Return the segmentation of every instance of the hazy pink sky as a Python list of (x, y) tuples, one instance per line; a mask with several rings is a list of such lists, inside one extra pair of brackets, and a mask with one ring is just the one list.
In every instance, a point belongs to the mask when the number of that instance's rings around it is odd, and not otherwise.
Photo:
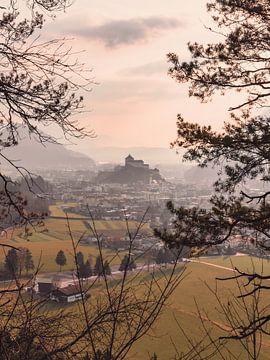
[(210, 17), (205, 8), (206, 0), (172, 0), (167, 3), (163, 0), (77, 0), (65, 13), (58, 16), (56, 20), (46, 25), (46, 31), (61, 36), (74, 37), (73, 46), (76, 50), (82, 49), (86, 51), (80, 57), (92, 71), (92, 75), (99, 84), (86, 97), (85, 106), (92, 111), (83, 117), (82, 122), (95, 130), (98, 139), (86, 141), (80, 144), (80, 148), (85, 150), (89, 146), (157, 146), (168, 147), (170, 142), (175, 139), (177, 114), (181, 113), (188, 120), (206, 124), (210, 123), (219, 128), (223, 121), (228, 118), (228, 106), (234, 103), (233, 98), (216, 98), (211, 104), (200, 104), (197, 100), (187, 98), (187, 87), (175, 83), (167, 74), (168, 66), (165, 55), (169, 52), (176, 52), (184, 59), (188, 58), (186, 43), (194, 40), (205, 42), (214, 40), (215, 36), (205, 28), (205, 25), (212, 25)]

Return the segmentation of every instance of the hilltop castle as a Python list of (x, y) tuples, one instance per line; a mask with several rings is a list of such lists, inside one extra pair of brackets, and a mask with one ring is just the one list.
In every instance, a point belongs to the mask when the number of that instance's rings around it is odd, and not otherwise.
[(163, 180), (157, 168), (153, 169), (150, 169), (149, 164), (145, 164), (143, 160), (136, 160), (129, 154), (125, 159), (125, 166), (118, 166), (112, 171), (103, 171), (98, 174), (97, 181), (105, 183), (120, 183), (125, 184), (143, 182), (141, 183), (149, 184), (153, 182), (159, 182)]
[(140, 168), (149, 169), (149, 165), (144, 163), (144, 161), (142, 160), (136, 160), (129, 154), (125, 159), (125, 168), (132, 167), (136, 168)]

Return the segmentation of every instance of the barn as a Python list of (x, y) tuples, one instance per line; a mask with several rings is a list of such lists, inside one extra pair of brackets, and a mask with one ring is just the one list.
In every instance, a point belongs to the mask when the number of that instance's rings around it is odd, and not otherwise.
[(81, 300), (86, 297), (86, 291), (84, 290), (80, 291), (79, 286), (74, 285), (70, 285), (62, 288), (58, 288), (51, 291), (50, 298), (52, 300), (63, 303), (70, 303)]

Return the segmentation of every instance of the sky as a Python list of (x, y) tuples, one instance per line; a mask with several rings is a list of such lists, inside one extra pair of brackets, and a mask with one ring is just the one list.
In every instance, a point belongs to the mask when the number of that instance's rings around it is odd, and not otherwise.
[(96, 132), (96, 138), (83, 141), (78, 146), (84, 152), (90, 147), (110, 146), (125, 147), (137, 146), (150, 147), (168, 147), (176, 136), (176, 124), (177, 114), (181, 113), (186, 120), (203, 124), (210, 124), (215, 128), (220, 129), (224, 120), (228, 119), (228, 109), (233, 103), (234, 99), (232, 95), (225, 98), (216, 97), (211, 103), (201, 104), (197, 99), (188, 98), (188, 87), (177, 83), (167, 75), (169, 65), (165, 56), (170, 52), (176, 52), (183, 60), (189, 60), (189, 55), (186, 45), (188, 41), (209, 42), (214, 41), (218, 38), (205, 27), (213, 25), (209, 14), (206, 13), (206, 0), (172, 0), (168, 2), (160, 0), (76, 0), (73, 5), (53, 21), (48, 20), (44, 29), (46, 36), (66, 37), (71, 40), (73, 51), (83, 51), (77, 56), (91, 72), (91, 77), (95, 82), (90, 93), (84, 94), (87, 113), (80, 116), (80, 123)]

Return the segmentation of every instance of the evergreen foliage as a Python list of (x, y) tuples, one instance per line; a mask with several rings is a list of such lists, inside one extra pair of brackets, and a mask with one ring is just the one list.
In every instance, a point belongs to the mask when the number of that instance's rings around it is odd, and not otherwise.
[(78, 272), (78, 277), (81, 278), (87, 278), (93, 275), (93, 273), (89, 260), (86, 261), (86, 262), (79, 265)]
[(80, 266), (84, 264), (84, 256), (82, 252), (78, 252), (76, 255), (76, 258), (78, 266)]
[(61, 272), (62, 266), (66, 265), (67, 261), (66, 257), (63, 250), (60, 250), (57, 254), (55, 261), (57, 265), (58, 264), (60, 268), (60, 272)]
[(179, 256), (179, 251), (178, 251), (175, 249), (170, 249), (166, 247), (162, 247), (158, 252), (156, 258), (156, 263), (159, 264), (164, 264), (173, 263), (178, 260)]
[(28, 270), (33, 270), (35, 268), (33, 260), (33, 257), (31, 251), (28, 249), (26, 249), (25, 254), (25, 268), (27, 273), (30, 271)]
[[(269, 23), (270, 2), (266, 0), (243, 1), (233, 0), (215, 0), (208, 4), (208, 10), (213, 13), (213, 19), (216, 23), (221, 38), (219, 42), (204, 45), (196, 42), (187, 44), (192, 58), (189, 62), (181, 61), (177, 54), (171, 53), (167, 56), (171, 63), (170, 74), (178, 83), (187, 83), (189, 87), (189, 95), (197, 98), (203, 102), (210, 101), (215, 94), (223, 95), (227, 92), (242, 92), (241, 100), (230, 107), (231, 117), (224, 125), (224, 131), (214, 131), (211, 126), (188, 122), (179, 113), (177, 123), (177, 139), (171, 144), (177, 149), (185, 149), (184, 160), (196, 162), (201, 167), (219, 165), (219, 178), (214, 185), (215, 192), (210, 201), (211, 205), (209, 209), (177, 207), (170, 201), (167, 206), (174, 219), (171, 229), (156, 230), (155, 232), (169, 247), (180, 248), (186, 245), (196, 250), (197, 256), (213, 245), (223, 245), (237, 235), (242, 237), (243, 242), (247, 241), (266, 251), (270, 251), (270, 192), (267, 188), (270, 180), (270, 118), (267, 112), (257, 113), (261, 107), (268, 108), (270, 96), (269, 47)], [(266, 313), (256, 313), (255, 318), (233, 330), (237, 333), (233, 338), (248, 341), (257, 333), (269, 335), (268, 329), (270, 316)], [(260, 284), (262, 280), (269, 280), (270, 276), (254, 273), (244, 273), (238, 270), (236, 277), (247, 279), (247, 284), (253, 284), (253, 290), (243, 296), (259, 296), (262, 289), (270, 289)], [(247, 190), (249, 181), (256, 180), (262, 192), (257, 193)]]
[(94, 274), (97, 276), (102, 276), (104, 272), (103, 268), (103, 264), (102, 260), (100, 256), (99, 255), (96, 259), (96, 262), (94, 268)]
[(87, 260), (84, 265), (84, 277), (87, 278), (93, 275), (93, 273), (90, 262), (88, 261), (90, 260)]
[(4, 267), (6, 271), (10, 273), (13, 277), (18, 273), (19, 267), (19, 263), (17, 251), (16, 249), (9, 249), (7, 253), (5, 258)]
[(135, 260), (133, 256), (125, 255), (121, 262), (119, 269), (119, 271), (128, 271), (136, 269), (136, 265)]
[(108, 261), (106, 260), (104, 263), (104, 274), (107, 275), (111, 275), (111, 269)]

